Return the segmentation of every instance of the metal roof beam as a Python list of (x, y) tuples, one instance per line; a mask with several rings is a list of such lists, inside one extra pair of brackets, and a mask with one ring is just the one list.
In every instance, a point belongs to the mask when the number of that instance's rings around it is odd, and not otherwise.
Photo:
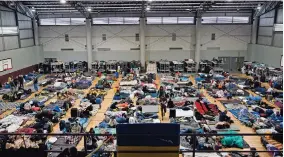
[(259, 10), (255, 12), (254, 17), (254, 18), (262, 15), (273, 10), (279, 6), (280, 6), (281, 2), (282, 1), (269, 1), (265, 3), (264, 3)]
[(84, 17), (88, 19), (91, 18), (91, 14), (87, 11), (84, 5), (80, 2), (70, 2), (70, 5), (79, 11)]
[(0, 5), (1, 5), (8, 8), (20, 13), (31, 18), (34, 18), (36, 16), (35, 13), (34, 13), (26, 6), (20, 2), (14, 1), (2, 1), (1, 3), (0, 1)]

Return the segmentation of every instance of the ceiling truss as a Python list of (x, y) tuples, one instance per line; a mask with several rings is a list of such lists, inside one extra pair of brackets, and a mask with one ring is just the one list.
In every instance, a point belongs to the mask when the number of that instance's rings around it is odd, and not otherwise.
[[(258, 15), (270, 10), (271, 8), (275, 8), (276, 4), (279, 5), (283, 1), (258, 1), (234, 0), (216, 1), (212, 0), (208, 1), (177, 0), (131, 0), (92, 0), (81, 1), (67, 0), (67, 2), (63, 4), (58, 0), (44, 1), (46, 0), (26, 0), (25, 1), (21, 1), (13, 2), (21, 7), (16, 7), (19, 11), (23, 12), (25, 10), (29, 16), (34, 16), (34, 13), (29, 10), (32, 8), (36, 10), (36, 15), (43, 16), (53, 16), (53, 15), (65, 17), (83, 17), (87, 18), (105, 16), (109, 15), (116, 16), (138, 16), (163, 16), (158, 14), (163, 14), (169, 16), (173, 14), (178, 14), (182, 16), (186, 16), (191, 15), (200, 16), (205, 13), (254, 13)], [(264, 6), (262, 11), (262, 9), (257, 11), (256, 9), (259, 5)], [(11, 2), (4, 1), (3, 3), (6, 5)], [(89, 12), (87, 8), (91, 9)]]

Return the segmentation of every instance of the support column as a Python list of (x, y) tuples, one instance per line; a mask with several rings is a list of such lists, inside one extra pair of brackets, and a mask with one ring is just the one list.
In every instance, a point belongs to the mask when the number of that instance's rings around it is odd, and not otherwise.
[(252, 44), (256, 44), (257, 40), (256, 42), (257, 39), (257, 37), (258, 23), (259, 17), (255, 17), (253, 21), (252, 28), (251, 42)]
[(196, 35), (195, 42), (196, 40), (195, 44), (196, 42), (195, 51), (195, 61), (197, 64), (196, 68), (198, 69), (199, 64), (200, 60), (200, 44), (201, 46), (200, 37), (200, 33), (201, 21), (201, 17), (197, 17), (199, 18), (196, 18), (196, 27), (195, 31)]
[(34, 41), (36, 46), (39, 46), (39, 36), (38, 32), (39, 34), (38, 25), (36, 18), (33, 18), (33, 27), (34, 31), (33, 29), (34, 33)]
[(145, 41), (145, 18), (140, 18), (140, 35), (139, 33), (140, 41), (140, 57), (141, 65), (144, 69), (145, 67), (145, 46), (146, 48)]
[(93, 60), (92, 55), (92, 38), (91, 23), (91, 19), (86, 19), (86, 40), (87, 54), (88, 70), (92, 69), (91, 68), (91, 64)]

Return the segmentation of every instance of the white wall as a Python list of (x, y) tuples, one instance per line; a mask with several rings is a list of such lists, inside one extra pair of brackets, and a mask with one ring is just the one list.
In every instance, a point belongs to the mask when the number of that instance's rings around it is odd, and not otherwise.
[[(182, 60), (186, 58), (193, 58), (195, 47), (195, 25), (146, 25), (146, 59), (151, 60), (158, 60), (162, 59), (175, 60)], [(139, 33), (139, 25), (127, 25), (105, 26), (100, 26), (92, 26), (92, 41), (94, 49), (93, 56), (93, 60), (108, 60), (112, 59), (121, 60), (139, 60), (139, 50), (129, 50), (132, 48), (139, 48), (139, 41), (135, 41), (135, 34)], [(213, 57), (224, 56), (242, 56), (247, 57), (247, 44), (249, 43), (251, 34), (251, 25), (202, 25), (201, 30), (201, 59), (212, 59)], [(43, 54), (45, 58), (57, 58), (64, 61), (79, 60), (87, 60), (87, 55), (85, 47), (86, 41), (86, 37), (85, 26), (39, 26), (39, 36), (40, 42), (43, 46)], [(61, 51), (61, 48), (73, 48), (75, 51)], [(211, 34), (215, 32), (216, 40), (211, 40)], [(69, 34), (69, 42), (65, 42), (65, 34)], [(107, 39), (106, 41), (102, 41), (102, 34), (106, 34)], [(111, 51), (97, 51), (102, 48), (109, 48)], [(176, 33), (176, 41), (172, 41), (172, 34)], [(171, 48), (182, 48), (182, 50), (168, 50)]]
[[(247, 59), (247, 45), (250, 41), (251, 35), (251, 25), (201, 25), (201, 59), (210, 59), (210, 61), (213, 57), (224, 56), (243, 56)], [(212, 33), (215, 33), (215, 40), (211, 40)]]
[(33, 65), (37, 64), (42, 61), (43, 61), (43, 56), (41, 55), (41, 51), (42, 51), (40, 46), (32, 46), (34, 47), (29, 47), (11, 50), (5, 51), (0, 52), (0, 60), (8, 58), (10, 58), (12, 59), (12, 63), (13, 69), (7, 71), (1, 72), (0, 71), (0, 76), (16, 71)]
[(280, 67), (280, 63), (281, 55), (283, 55), (283, 48), (281, 48), (269, 46), (254, 44), (248, 44), (248, 53), (251, 55), (250, 58), (251, 61), (256, 61), (262, 63), (264, 63), (270, 66), (276, 67)]

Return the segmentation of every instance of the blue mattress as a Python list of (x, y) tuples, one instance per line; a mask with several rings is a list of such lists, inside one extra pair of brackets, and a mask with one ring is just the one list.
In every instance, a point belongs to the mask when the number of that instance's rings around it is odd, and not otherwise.
[(144, 94), (147, 96), (148, 95), (150, 95), (150, 96), (155, 98), (158, 97), (158, 93), (157, 92), (155, 93), (148, 93)]
[(180, 77), (180, 79), (182, 82), (186, 82), (189, 81), (189, 78), (187, 77), (182, 76), (184, 77)]
[[(229, 111), (239, 120), (244, 123), (248, 123), (249, 121), (249, 120), (248, 116), (240, 117), (239, 116), (240, 110), (242, 109), (230, 109)], [(251, 111), (250, 113), (255, 116), (253, 117), (256, 118), (260, 116), (254, 112), (252, 113)]]
[(205, 80), (205, 78), (197, 77), (195, 79), (196, 82), (200, 82)]

